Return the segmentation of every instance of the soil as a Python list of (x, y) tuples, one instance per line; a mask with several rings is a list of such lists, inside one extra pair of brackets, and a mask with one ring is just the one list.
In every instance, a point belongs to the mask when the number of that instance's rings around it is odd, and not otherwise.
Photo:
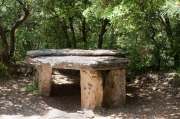
[[(67, 117), (53, 117), (54, 115), (53, 111), (57, 112), (58, 111), (62, 113), (66, 112), (66, 114), (73, 114), (77, 113), (80, 109), (80, 94), (79, 75), (79, 71), (60, 71), (54, 70), (52, 77), (52, 85), (51, 96), (49, 97), (42, 96), (38, 94), (33, 93), (29, 93), (26, 89), (27, 85), (28, 85), (35, 80), (35, 77), (30, 75), (28, 76), (20, 75), (10, 79), (0, 79), (0, 119), (22, 119), (26, 118), (33, 119), (50, 119), (69, 118)], [(180, 88), (172, 86), (176, 86), (173, 80), (177, 77), (172, 73), (162, 73), (150, 72), (142, 74), (135, 75), (131, 74), (127, 74), (130, 80), (127, 84), (127, 99), (125, 103), (118, 107), (110, 109), (101, 108), (94, 111), (95, 119), (158, 119), (180, 119)], [(71, 118), (76, 118), (75, 116)]]

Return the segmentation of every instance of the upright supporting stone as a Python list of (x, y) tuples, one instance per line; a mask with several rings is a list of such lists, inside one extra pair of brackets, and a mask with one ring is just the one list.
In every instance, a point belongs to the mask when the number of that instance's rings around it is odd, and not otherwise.
[(125, 101), (126, 97), (126, 87), (125, 74), (125, 70), (123, 69), (119, 69), (117, 70), (111, 70), (108, 75), (106, 81), (104, 89), (103, 102), (103, 106), (108, 108), (117, 106)]
[(50, 95), (51, 87), (51, 81), (52, 71), (52, 67), (50, 67), (46, 65), (42, 66), (42, 65), (38, 66), (37, 67), (37, 77), (39, 81), (39, 90), (40, 94), (44, 95), (45, 96), (49, 96)]
[(80, 71), (81, 77), (81, 83), (80, 81), (81, 87), (81, 109), (85, 109), (84, 108), (93, 110), (97, 108), (100, 108), (102, 106), (103, 92), (103, 88), (102, 84), (103, 80), (101, 73), (101, 71), (89, 70), (91, 71), (87, 70), (82, 70)]

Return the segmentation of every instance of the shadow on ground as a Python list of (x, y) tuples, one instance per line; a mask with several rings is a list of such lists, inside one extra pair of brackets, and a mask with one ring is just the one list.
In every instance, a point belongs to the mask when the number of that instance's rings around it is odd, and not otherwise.
[[(39, 115), (43, 116), (52, 108), (68, 112), (76, 112), (80, 110), (80, 90), (79, 79), (77, 83), (73, 83), (74, 79), (70, 80), (74, 74), (65, 77), (67, 78), (69, 83), (63, 85), (62, 82), (56, 83), (52, 83), (52, 88), (50, 97), (41, 96), (36, 94), (28, 94), (25, 90), (25, 86), (35, 78), (31, 77), (21, 77), (21, 75), (18, 79), (6, 80), (0, 80), (0, 115), (19, 115), (30, 116)], [(103, 117), (120, 118), (124, 119), (125, 118), (132, 118), (132, 119), (136, 118), (145, 119), (145, 118), (150, 119), (156, 119), (160, 118), (171, 119), (180, 119), (180, 98), (176, 98), (167, 94), (167, 89), (161, 88), (153, 89), (153, 86), (149, 83), (141, 85), (134, 83), (127, 83), (127, 100), (123, 104), (118, 107), (110, 109), (105, 109), (103, 108), (95, 110), (95, 115), (100, 118)], [(56, 74), (60, 79), (59, 74)]]

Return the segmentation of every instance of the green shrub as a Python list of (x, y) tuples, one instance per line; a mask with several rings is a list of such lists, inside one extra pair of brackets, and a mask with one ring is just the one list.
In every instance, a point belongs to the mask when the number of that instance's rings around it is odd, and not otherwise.
[(6, 77), (7, 79), (8, 75), (7, 77), (8, 73), (8, 67), (2, 62), (0, 62), (0, 77), (2, 78)]
[(36, 81), (32, 82), (30, 82), (26, 87), (26, 91), (29, 93), (38, 94), (38, 82)]
[(6, 68), (5, 64), (1, 62), (0, 63), (0, 70), (2, 70)]

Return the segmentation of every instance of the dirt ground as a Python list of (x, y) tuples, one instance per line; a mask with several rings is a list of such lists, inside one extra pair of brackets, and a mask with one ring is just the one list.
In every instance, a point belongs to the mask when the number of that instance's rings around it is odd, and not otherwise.
[[(61, 117), (52, 117), (52, 110), (66, 112), (66, 114), (77, 113), (80, 109), (80, 94), (79, 75), (78, 71), (67, 73), (54, 71), (52, 78), (53, 80), (51, 93), (50, 97), (41, 96), (37, 94), (29, 94), (26, 90), (27, 85), (36, 79), (32, 76), (24, 76), (20, 75), (14, 78), (6, 80), (0, 79), (0, 119), (22, 119), (26, 118), (33, 119), (57, 119)], [(132, 83), (132, 81), (127, 82), (127, 98), (126, 102), (120, 106), (115, 108), (109, 109), (102, 108), (94, 111), (95, 119), (157, 119), (180, 119), (180, 88), (174, 88), (171, 86), (175, 85), (173, 78), (178, 78), (172, 73), (147, 73), (137, 76), (131, 75), (133, 74), (128, 74), (128, 79), (134, 79)], [(173, 82), (170, 84), (169, 82)]]

